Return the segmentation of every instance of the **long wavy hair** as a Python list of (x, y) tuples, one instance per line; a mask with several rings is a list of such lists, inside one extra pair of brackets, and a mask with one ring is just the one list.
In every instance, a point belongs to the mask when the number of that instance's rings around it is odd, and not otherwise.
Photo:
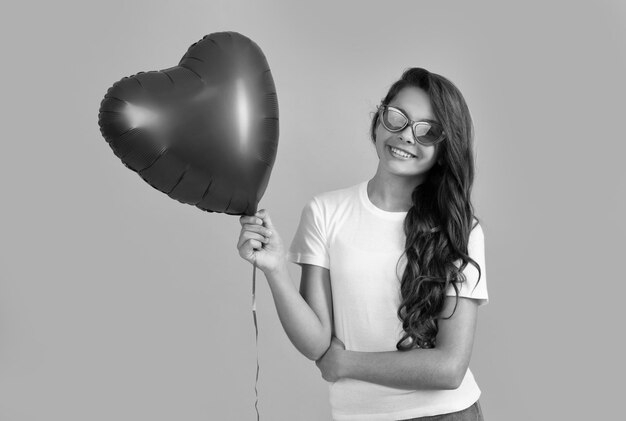
[[(455, 85), (446, 78), (421, 68), (408, 68), (390, 88), (381, 104), (388, 104), (403, 88), (411, 86), (421, 88), (428, 94), (435, 117), (443, 126), (446, 137), (439, 145), (437, 162), (429, 171), (425, 180), (412, 191), (412, 205), (403, 221), (406, 241), (402, 257), (406, 255), (406, 266), (401, 279), (401, 302), (397, 315), (402, 322), (404, 334), (395, 347), (401, 351), (417, 348), (435, 348), (438, 324), (448, 288), (452, 285), (456, 294), (456, 302), (453, 313), (457, 309), (460, 284), (466, 280), (463, 270), (470, 263), (476, 267), (480, 276), (480, 267), (468, 254), (468, 245), (470, 232), (478, 222), (470, 199), (474, 176), (473, 125), (468, 107), (461, 93)], [(371, 140), (375, 143), (375, 132), (378, 125), (378, 113), (374, 113), (370, 129)]]

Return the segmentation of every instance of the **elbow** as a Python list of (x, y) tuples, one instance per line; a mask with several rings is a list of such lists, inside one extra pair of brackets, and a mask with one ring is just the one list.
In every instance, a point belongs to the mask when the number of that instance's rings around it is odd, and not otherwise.
[(305, 355), (308, 359), (312, 361), (316, 361), (320, 359), (326, 352), (330, 346), (330, 340), (326, 340), (321, 343), (321, 346), (319, 346), (314, 349), (309, 351), (310, 352), (305, 353)]
[(459, 388), (463, 380), (463, 376), (449, 376), (444, 386), (445, 391), (446, 390), (454, 390)]
[(312, 361), (316, 361), (321, 357), (318, 357), (318, 352), (309, 350), (301, 353), (306, 357), (306, 358)]
[(454, 390), (460, 387), (466, 375), (469, 363), (465, 358), (461, 358), (453, 353), (441, 352), (440, 355), (435, 383), (431, 386), (436, 389), (445, 390)]
[(443, 384), (441, 385), (443, 389), (447, 390), (451, 390), (458, 389), (462, 383), (465, 377), (467, 370), (467, 365), (452, 365), (450, 370), (448, 370), (446, 374), (442, 376)]
[(302, 355), (303, 355), (308, 359), (312, 361), (317, 361), (323, 354), (323, 352), (321, 352), (317, 349), (313, 349), (310, 347), (308, 348), (298, 348), (298, 349)]

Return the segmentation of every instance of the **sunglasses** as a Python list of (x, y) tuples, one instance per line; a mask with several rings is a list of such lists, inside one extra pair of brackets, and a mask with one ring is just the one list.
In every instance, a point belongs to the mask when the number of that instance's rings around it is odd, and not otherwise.
[(379, 118), (385, 128), (391, 132), (399, 132), (404, 130), (410, 123), (413, 135), (417, 142), (425, 146), (435, 145), (445, 139), (445, 133), (441, 124), (431, 120), (411, 121), (402, 110), (388, 105), (381, 105), (378, 107), (379, 113)]

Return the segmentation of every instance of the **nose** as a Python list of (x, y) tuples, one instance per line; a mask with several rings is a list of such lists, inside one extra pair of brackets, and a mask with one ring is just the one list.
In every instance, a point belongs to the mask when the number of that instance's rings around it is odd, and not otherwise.
[(414, 138), (412, 129), (410, 125), (407, 125), (400, 133), (400, 139), (404, 142), (408, 143), (409, 144), (414, 144), (417, 142)]

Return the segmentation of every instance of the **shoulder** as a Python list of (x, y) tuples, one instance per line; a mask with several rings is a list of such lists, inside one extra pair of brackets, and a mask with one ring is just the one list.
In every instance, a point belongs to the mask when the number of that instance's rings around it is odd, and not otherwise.
[(474, 219), (474, 224), (470, 232), (468, 242), (468, 252), (469, 256), (473, 258), (479, 264), (484, 266), (485, 254), (485, 237), (482, 225), (477, 221), (479, 220)]
[(484, 233), (483, 228), (480, 222), (474, 216), (473, 220), (472, 229), (471, 227), (469, 238), (469, 242), (484, 241)]
[(309, 201), (305, 208), (315, 217), (324, 228), (330, 237), (348, 220), (352, 219), (358, 210), (359, 202), (359, 193), (360, 184), (361, 183), (320, 193), (313, 196)]
[(310, 201), (315, 206), (321, 211), (328, 215), (332, 215), (341, 209), (354, 204), (357, 199), (358, 201), (359, 190), (361, 183), (356, 184), (316, 194)]
[(352, 197), (358, 196), (358, 190), (361, 183), (353, 185), (319, 193), (313, 197), (317, 199), (321, 202), (331, 204), (335, 204), (340, 203)]

